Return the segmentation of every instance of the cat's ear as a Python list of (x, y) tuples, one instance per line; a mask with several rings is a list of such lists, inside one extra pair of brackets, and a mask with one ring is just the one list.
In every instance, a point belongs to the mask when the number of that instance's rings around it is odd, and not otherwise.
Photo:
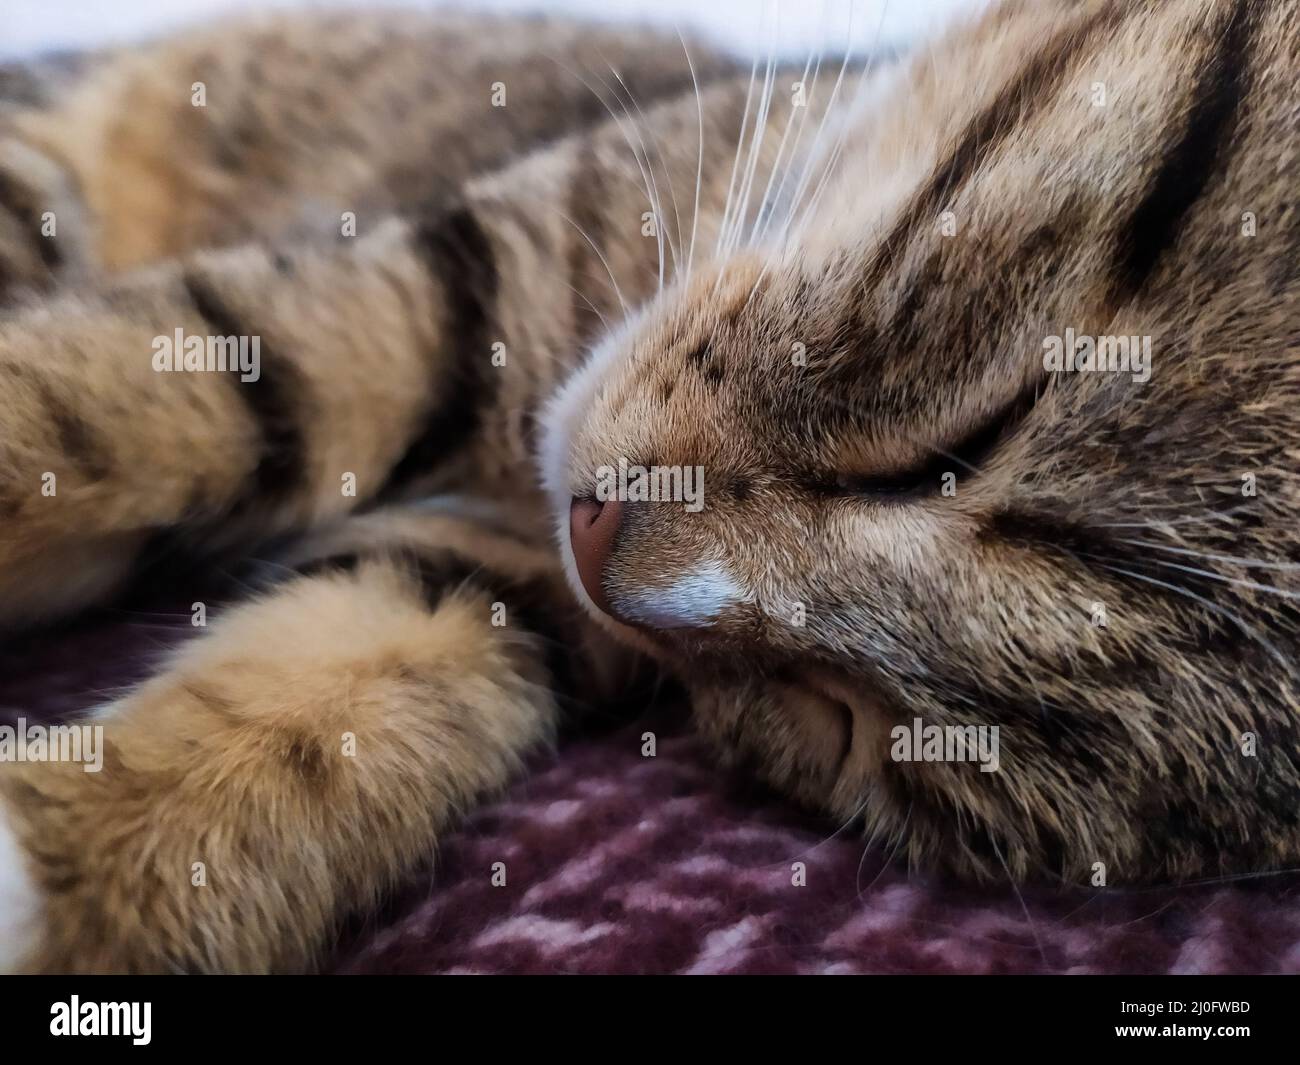
[(0, 306), (25, 294), (46, 292), (59, 285), (84, 280), (93, 271), (87, 214), (74, 176), (47, 155), (16, 137), (0, 135)]

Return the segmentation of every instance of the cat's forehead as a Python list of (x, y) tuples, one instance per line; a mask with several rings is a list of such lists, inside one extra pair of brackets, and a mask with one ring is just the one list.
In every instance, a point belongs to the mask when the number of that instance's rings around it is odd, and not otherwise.
[[(755, 452), (814, 446), (827, 435), (855, 426), (868, 433), (931, 424), (937, 414), (968, 403), (983, 407), (1003, 399), (1003, 388), (1015, 389), (1034, 361), (1028, 340), (1020, 356), (1003, 344), (999, 315), (1011, 322), (1015, 307), (990, 306), (1002, 297), (991, 284), (987, 307), (978, 307), (979, 297), (956, 309), (926, 290), (935, 264), (908, 280), (912, 290), (899, 294), (892, 274), (870, 296), (862, 288), (872, 265), (869, 252), (820, 263), (785, 257), (733, 263), (683, 289), (646, 317), (644, 327), (632, 334), (618, 372), (609, 381), (602, 396), (618, 411), (657, 400), (670, 417), (651, 419), (644, 430), (672, 428), (679, 437), (714, 437), (719, 445), (736, 446), (743, 438)], [(971, 334), (969, 313), (987, 313), (983, 337)]]

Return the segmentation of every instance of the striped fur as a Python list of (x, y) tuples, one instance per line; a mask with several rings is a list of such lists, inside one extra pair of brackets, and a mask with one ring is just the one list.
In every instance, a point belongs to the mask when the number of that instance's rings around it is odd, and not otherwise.
[[(1142, 882), (1274, 870), (1300, 861), (1296, 581), (1296, 152), (1297, 9), (1295, 1), (1003, 3), (896, 68), (847, 69), (843, 94), (816, 87), (804, 113), (792, 105), (801, 68), (773, 70), (769, 121), (801, 132), (753, 136), (764, 82), (693, 45), (558, 23), (329, 15), (232, 25), (98, 59), (48, 91), (23, 82), (0, 112), (0, 280), (12, 301), (0, 327), (0, 625), (29, 626), (103, 598), (162, 553), (243, 553), (290, 536), (289, 576), (237, 609), (104, 716), (108, 754), (101, 775), (57, 765), (0, 766), (8, 836), (44, 916), (25, 965), (38, 969), (254, 971), (310, 967), (342, 917), (368, 906), (431, 851), (441, 828), (554, 734), (561, 706), (619, 694), (638, 655), (679, 676), (720, 752), (803, 800), (897, 842), (909, 860), (978, 875)], [(628, 506), (605, 579), (606, 599), (635, 629), (598, 612), (578, 585), (567, 539), (567, 507), (617, 462), (705, 468), (706, 507)], [(1152, 377), (1045, 372), (1042, 342), (1064, 332), (1153, 337)], [(1002, 768), (892, 758), (891, 728), (920, 720), (999, 727)], [(180, 327), (186, 334), (260, 337), (261, 375), (153, 372), (150, 342)], [(49, 246), (31, 232), (48, 203), (72, 221)], [(411, 500), (460, 492), (449, 514)], [(691, 627), (655, 627), (687, 611)]]

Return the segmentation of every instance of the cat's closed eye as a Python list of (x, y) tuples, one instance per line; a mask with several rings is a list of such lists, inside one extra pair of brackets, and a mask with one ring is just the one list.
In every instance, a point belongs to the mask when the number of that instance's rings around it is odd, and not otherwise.
[(948, 447), (931, 446), (923, 458), (908, 467), (896, 470), (862, 472), (849, 470), (841, 471), (817, 481), (818, 491), (832, 496), (869, 498), (883, 501), (905, 501), (930, 495), (939, 491), (945, 474), (952, 473), (963, 477), (978, 474), (983, 466), (1012, 435), (1032, 409), (1040, 393), (1041, 385), (1037, 381), (1028, 386)]

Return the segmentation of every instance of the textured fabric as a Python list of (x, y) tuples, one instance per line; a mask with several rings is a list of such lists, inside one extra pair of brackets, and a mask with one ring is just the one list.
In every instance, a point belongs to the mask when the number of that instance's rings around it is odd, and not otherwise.
[[(435, 863), (379, 911), (352, 922), (328, 965), (341, 973), (521, 972), (554, 973), (1300, 972), (1300, 876), (1265, 877), (1249, 883), (1142, 892), (1068, 892), (973, 888), (910, 874), (850, 835), (716, 769), (680, 714), (661, 711), (602, 735), (571, 739), (537, 760), (533, 772), (443, 842)], [(0, 719), (48, 720), (72, 716), (146, 674), (163, 650), (190, 631), (187, 612), (114, 610), (46, 636), (25, 638), (0, 648)], [(641, 736), (656, 733), (657, 756), (643, 758)], [(504, 863), (504, 884), (494, 884), (495, 863)]]

